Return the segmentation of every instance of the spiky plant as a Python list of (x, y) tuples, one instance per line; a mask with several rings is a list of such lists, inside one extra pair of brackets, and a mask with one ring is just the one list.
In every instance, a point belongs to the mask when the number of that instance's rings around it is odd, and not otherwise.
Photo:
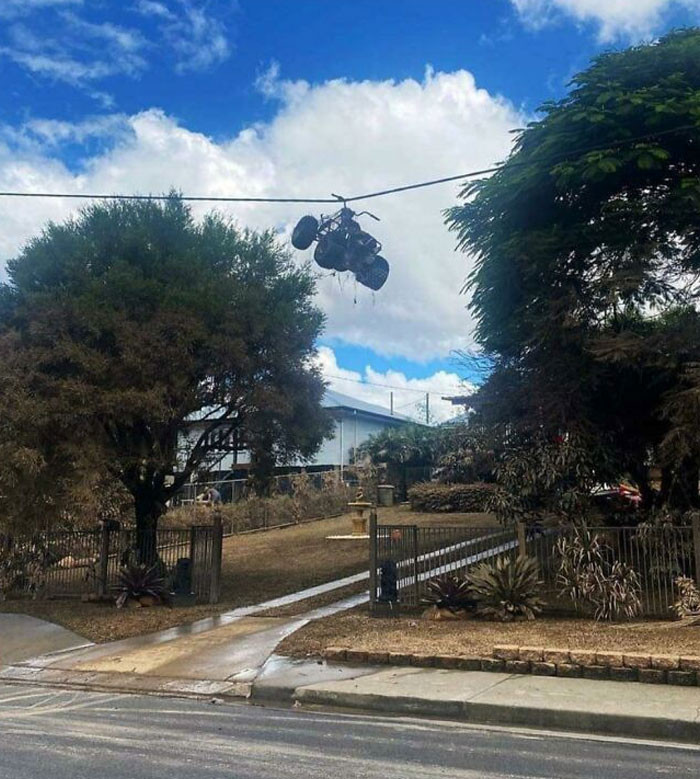
[(125, 566), (120, 572), (118, 584), (114, 587), (116, 594), (116, 607), (121, 608), (130, 600), (138, 600), (142, 597), (149, 596), (162, 603), (169, 601), (169, 594), (165, 579), (162, 575), (160, 567), (156, 564), (150, 567), (142, 564), (133, 564)]
[(446, 609), (453, 613), (462, 610), (472, 610), (476, 607), (474, 600), (470, 594), (468, 582), (464, 577), (452, 574), (446, 574), (429, 581), (427, 585), (428, 594), (422, 598), (422, 603), (442, 609)]
[(638, 615), (641, 609), (641, 584), (639, 574), (628, 564), (617, 561), (612, 564), (607, 575), (600, 567), (595, 589), (591, 596), (591, 600), (595, 608), (595, 620), (617, 620), (621, 615), (630, 619)]
[(493, 563), (483, 563), (466, 577), (472, 597), (477, 601), (477, 613), (483, 616), (501, 621), (511, 621), (517, 619), (533, 620), (542, 609), (543, 603), (538, 594), (541, 584), (537, 562), (533, 558), (520, 556), (515, 559), (501, 557)]
[(597, 534), (592, 534), (585, 526), (574, 530), (573, 535), (569, 537), (565, 535), (558, 539), (555, 549), (560, 561), (557, 579), (561, 594), (570, 597), (577, 609), (589, 602), (598, 585), (599, 575), (603, 565), (606, 548)]
[(680, 618), (700, 615), (700, 591), (692, 578), (683, 576), (680, 576), (675, 579), (675, 584), (678, 591), (678, 599), (671, 608), (676, 614)]

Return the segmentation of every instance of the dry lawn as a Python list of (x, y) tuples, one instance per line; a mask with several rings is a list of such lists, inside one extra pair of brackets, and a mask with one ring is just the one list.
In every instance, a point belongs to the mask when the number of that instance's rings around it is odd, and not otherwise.
[[(272, 530), (237, 535), (225, 539), (222, 567), (222, 598), (218, 604), (181, 608), (157, 607), (119, 611), (109, 604), (94, 604), (71, 600), (34, 601), (28, 600), (10, 600), (0, 604), (0, 611), (24, 613), (58, 623), (95, 642), (105, 642), (164, 629), (227, 611), (236, 607), (253, 604), (353, 574), (366, 569), (368, 565), (368, 541), (328, 541), (325, 536), (351, 533), (350, 515)], [(496, 522), (489, 514), (428, 514), (414, 513), (406, 506), (379, 509), (379, 522), (395, 524), (418, 524), (424, 526), (460, 525), (480, 527), (492, 525)], [(347, 596), (350, 591), (342, 591), (303, 603), (295, 607), (285, 607), (284, 614), (297, 613)]]
[(317, 655), (327, 647), (349, 647), (363, 651), (390, 651), (427, 654), (479, 656), (490, 656), (494, 646), (498, 644), (560, 648), (700, 655), (700, 626), (683, 626), (669, 621), (637, 622), (613, 624), (601, 624), (589, 619), (542, 618), (533, 622), (499, 623), (470, 620), (455, 622), (434, 622), (415, 617), (371, 617), (364, 608), (312, 622), (283, 641), (276, 651), (293, 656)]

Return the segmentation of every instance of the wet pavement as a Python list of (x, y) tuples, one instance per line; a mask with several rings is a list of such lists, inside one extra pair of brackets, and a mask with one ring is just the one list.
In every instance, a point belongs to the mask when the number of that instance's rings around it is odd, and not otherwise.
[(52, 623), (26, 615), (18, 614), (4, 614), (0, 615), (0, 666), (13, 664), (44, 653), (60, 651), (80, 646), (85, 646), (88, 641), (80, 636)]
[(157, 633), (105, 644), (84, 646), (74, 651), (47, 654), (17, 662), (0, 673), (2, 680), (66, 685), (97, 689), (116, 689), (173, 694), (202, 695), (214, 694), (249, 697), (253, 684), (281, 640), (310, 621), (355, 607), (368, 600), (366, 591), (297, 616), (282, 618), (250, 615), (256, 611), (263, 612), (270, 608), (287, 605), (302, 599), (299, 593)]

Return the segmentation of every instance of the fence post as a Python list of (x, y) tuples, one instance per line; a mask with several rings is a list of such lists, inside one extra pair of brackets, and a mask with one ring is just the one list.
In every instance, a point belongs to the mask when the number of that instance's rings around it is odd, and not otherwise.
[(223, 535), (222, 518), (220, 512), (216, 511), (213, 518), (212, 539), (211, 578), (210, 585), (210, 603), (214, 604), (218, 603), (220, 597), (221, 579), (222, 555), (222, 545)]
[(415, 524), (412, 528), (413, 552), (413, 567), (414, 589), (415, 605), (417, 608), (420, 604), (419, 595), (418, 557), (418, 528)]
[(102, 598), (106, 597), (108, 593), (108, 571), (109, 559), (110, 537), (110, 530), (107, 523), (103, 521), (100, 531), (100, 542), (99, 565), (99, 570), (97, 584), (97, 595)]
[(524, 521), (518, 521), (516, 531), (517, 529), (517, 535), (518, 555), (523, 557), (527, 555), (526, 536), (526, 527)]
[(196, 528), (193, 524), (189, 529), (190, 541), (189, 546), (190, 574), (193, 592), (194, 590), (195, 576), (196, 570), (195, 566), (196, 544)]
[(700, 514), (697, 512), (693, 512), (692, 519), (693, 540), (695, 564), (695, 581), (700, 587)]
[(369, 519), (369, 567), (370, 579), (369, 584), (370, 606), (370, 611), (374, 612), (376, 603), (377, 585), (377, 515), (376, 511), (371, 511)]

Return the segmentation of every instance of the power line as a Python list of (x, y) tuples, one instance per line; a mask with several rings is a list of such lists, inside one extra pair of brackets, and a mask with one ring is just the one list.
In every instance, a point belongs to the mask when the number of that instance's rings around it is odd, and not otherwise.
[(426, 388), (418, 389), (402, 386), (391, 385), (338, 376), (325, 374), (325, 378), (334, 379), (351, 382), (364, 385), (396, 390), (419, 393), (423, 395), (427, 392), (431, 392), (435, 394), (444, 393), (449, 391), (464, 392), (465, 387), (455, 388), (451, 390), (447, 388)]
[[(491, 167), (440, 178), (348, 197), (335, 196), (326, 198), (218, 196), (175, 195), (180, 200), (190, 202), (234, 203), (278, 203), (337, 204), (355, 202), (437, 185), (498, 172), (503, 168), (503, 163)], [(163, 201), (171, 199), (172, 195), (137, 195), (90, 193), (62, 193), (40, 192), (0, 191), (0, 197), (111, 200), (148, 200)], [(616, 140), (572, 150), (549, 159), (549, 164), (568, 159), (572, 156), (621, 146), (690, 130), (699, 130), (700, 126), (693, 124)], [(506, 163), (512, 167), (520, 167), (530, 165), (537, 160), (532, 158), (525, 161), (513, 161)]]

